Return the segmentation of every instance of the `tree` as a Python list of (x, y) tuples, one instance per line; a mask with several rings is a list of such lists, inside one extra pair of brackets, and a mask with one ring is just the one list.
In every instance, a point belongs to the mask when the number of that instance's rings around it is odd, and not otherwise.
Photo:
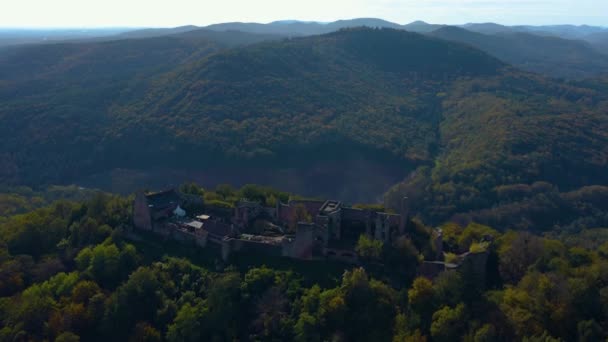
[(272, 287), (265, 291), (260, 298), (255, 301), (254, 306), (255, 317), (252, 323), (252, 327), (257, 336), (265, 340), (284, 340), (288, 338), (287, 327), (287, 323), (293, 323), (288, 321), (288, 313), (286, 310), (288, 306), (288, 300), (278, 287)]
[(252, 184), (245, 184), (240, 190), (241, 196), (251, 201), (255, 201), (261, 203), (262, 205), (266, 205), (266, 194), (263, 188), (259, 186)]
[(562, 340), (558, 338), (556, 338), (552, 336), (546, 331), (539, 335), (530, 336), (527, 336), (522, 339), (522, 342), (562, 342)]
[(494, 239), (499, 236), (498, 232), (490, 227), (474, 223), (471, 223), (462, 231), (458, 237), (458, 245), (461, 252), (468, 251), (472, 243), (478, 242), (482, 240), (486, 237), (490, 237)]
[(125, 244), (121, 251), (114, 243), (110, 244), (101, 244), (91, 248), (89, 247), (82, 249), (75, 259), (78, 269), (91, 277), (104, 287), (114, 287), (123, 279), (128, 276), (137, 265), (137, 253), (133, 245)]
[(417, 277), (414, 281), (411, 287), (408, 291), (408, 296), (409, 304), (412, 310), (421, 316), (422, 322), (429, 322), (435, 306), (435, 294), (432, 282), (426, 278), (422, 277)]
[(231, 185), (227, 184), (221, 184), (216, 187), (215, 192), (222, 197), (223, 200), (226, 201), (230, 200), (230, 198), (232, 198), (236, 195), (236, 191), (235, 190)]
[(302, 204), (297, 204), (294, 209), (295, 211), (295, 223), (302, 222), (312, 222), (312, 217), (309, 213), (306, 207)]
[(104, 332), (110, 336), (119, 336), (126, 340), (129, 335), (136, 322), (145, 321), (154, 322), (158, 311), (162, 307), (165, 300), (164, 292), (160, 291), (161, 285), (154, 271), (147, 267), (140, 267), (130, 275), (128, 281), (117, 288), (110, 298), (107, 305), (105, 316), (106, 323)]
[(434, 340), (441, 341), (452, 341), (463, 335), (466, 326), (465, 307), (462, 303), (453, 308), (446, 306), (443, 307), (434, 313), (432, 317), (431, 334)]
[(396, 316), (395, 321), (394, 334), (393, 338), (393, 342), (405, 341), (406, 337), (409, 335), (409, 331), (408, 322), (406, 315), (402, 313), (401, 313)]
[(526, 232), (518, 232), (504, 237), (506, 241), (499, 251), (499, 262), (500, 274), (504, 281), (514, 284), (518, 282), (525, 274), (530, 266), (539, 259), (543, 252), (543, 246), (540, 238)]
[(11, 295), (21, 290), (28, 285), (29, 272), (34, 268), (34, 261), (32, 257), (28, 255), (22, 255), (7, 260), (1, 264), (0, 271), (0, 296), (2, 297)]
[(209, 331), (204, 329), (203, 322), (208, 316), (209, 310), (199, 299), (193, 306), (186, 302), (180, 309), (172, 324), (168, 326), (167, 336), (167, 340), (171, 342), (186, 341), (190, 341), (194, 342), (209, 338)]
[(80, 341), (80, 337), (72, 332), (67, 331), (62, 333), (55, 339), (55, 342), (78, 342)]
[(276, 271), (269, 268), (265, 266), (261, 266), (263, 267), (254, 268), (248, 271), (245, 275), (243, 282), (241, 286), (245, 293), (249, 296), (253, 296), (253, 297), (262, 295), (264, 292), (275, 284), (275, 280), (277, 276)]
[(277, 204), (279, 200), (274, 194), (270, 194), (266, 199), (266, 205), (270, 207), (276, 207)]
[(138, 322), (135, 328), (135, 331), (133, 335), (130, 340), (132, 342), (161, 342), (162, 340), (160, 332), (150, 324), (146, 322)]
[(300, 315), (294, 327), (295, 336), (295, 340), (299, 342), (317, 341), (321, 340), (318, 321), (310, 314), (306, 312), (300, 313)]
[(378, 240), (371, 239), (364, 234), (359, 237), (355, 250), (362, 259), (369, 260), (379, 260), (382, 254), (383, 242)]
[[(40, 209), (30, 213), (20, 216), (16, 216), (5, 224), (7, 235), (3, 238), (6, 242), (9, 252), (14, 255), (23, 254), (27, 254), (37, 259), (44, 254), (54, 250), (67, 233), (72, 207), (58, 203), (53, 207)], [(65, 209), (66, 213), (56, 213)]]
[(447, 305), (454, 306), (462, 301), (464, 290), (464, 283), (461, 274), (455, 271), (447, 271), (442, 273), (434, 280), (433, 289), (436, 296), (437, 302)]
[(419, 264), (421, 260), (421, 257), (419, 252), (414, 245), (411, 240), (405, 237), (400, 237), (388, 248), (384, 247), (385, 261), (387, 266), (391, 269), (391, 273), (397, 278), (400, 283), (405, 284), (411, 282), (415, 276)]
[(125, 244), (120, 251), (119, 257), (118, 270), (118, 275), (120, 279), (126, 279), (131, 272), (138, 266), (139, 257), (136, 250), (134, 246), (130, 244)]
[(113, 287), (120, 280), (120, 252), (116, 245), (113, 244), (109, 245), (98, 245), (93, 248), (90, 263), (87, 272), (90, 272), (96, 281), (109, 287)]
[(112, 228), (107, 225), (101, 225), (95, 220), (87, 216), (80, 221), (73, 223), (70, 227), (70, 245), (77, 248), (83, 246), (96, 244), (101, 242), (111, 234)]
[(71, 300), (76, 303), (82, 303), (87, 304), (92, 297), (97, 294), (102, 292), (99, 287), (95, 282), (91, 281), (81, 281), (72, 289)]
[(602, 328), (595, 320), (588, 320), (579, 322), (577, 326), (578, 334), (578, 341), (583, 342), (599, 341), (605, 338)]
[(90, 326), (89, 318), (86, 313), (86, 309), (82, 303), (69, 303), (60, 310), (62, 311), (54, 311), (49, 318), (49, 326), (54, 333), (57, 334), (63, 331), (72, 331), (79, 334), (86, 333)]
[(394, 325), (396, 297), (395, 291), (386, 285), (374, 279), (370, 279), (363, 268), (358, 268), (344, 273), (338, 295), (326, 301), (324, 306), (328, 312), (333, 312), (333, 321), (339, 323), (347, 340), (387, 340), (391, 338)]
[(241, 278), (239, 274), (234, 272), (228, 272), (220, 276), (213, 280), (209, 287), (207, 301), (207, 306), (209, 309), (209, 314), (207, 320), (208, 326), (215, 338), (224, 339), (233, 339), (238, 331), (239, 318), (242, 313), (241, 308), (242, 294), (241, 289)]
[(179, 190), (181, 193), (199, 196), (202, 197), (206, 194), (205, 193), (204, 189), (193, 182), (189, 183), (185, 183), (180, 186)]
[(530, 336), (543, 333), (542, 325), (538, 320), (543, 318), (536, 315), (533, 298), (526, 292), (515, 288), (507, 288), (504, 292), (500, 308), (508, 320), (509, 323), (518, 336)]
[(491, 342), (495, 341), (497, 337), (496, 332), (496, 330), (493, 325), (489, 324), (485, 324), (480, 328), (476, 330), (473, 338), (474, 342)]
[(39, 285), (35, 285), (25, 290), (22, 295), (20, 303), (15, 316), (13, 316), (23, 323), (23, 327), (29, 332), (36, 334), (41, 334), (43, 330), (43, 325), (56, 303), (51, 294), (48, 290)]

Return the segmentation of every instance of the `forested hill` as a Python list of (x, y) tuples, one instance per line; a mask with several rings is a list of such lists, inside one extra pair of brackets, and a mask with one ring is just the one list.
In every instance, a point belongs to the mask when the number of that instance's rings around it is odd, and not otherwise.
[[(52, 44), (2, 47), (0, 51), (0, 79), (7, 85), (12, 85), (12, 81), (28, 81), (34, 78), (45, 82), (52, 77), (76, 79), (88, 81), (88, 77), (111, 76), (119, 80), (132, 74), (121, 75), (121, 72), (140, 73), (149, 69), (156, 71), (166, 71), (183, 62), (197, 60), (207, 54), (221, 49), (252, 44), (264, 41), (283, 38), (279, 36), (230, 31), (226, 32), (219, 32), (202, 29), (198, 29), (176, 34), (140, 39), (146, 36), (142, 33), (128, 39), (123, 38), (132, 36), (125, 34), (122, 39), (99, 42), (92, 41), (84, 42), (67, 42)], [(84, 70), (89, 73), (83, 75)]]
[(608, 32), (599, 32), (589, 35), (587, 38), (588, 41), (595, 46), (598, 50), (602, 52), (606, 55), (608, 55)]
[[(128, 139), (129, 144), (139, 144), (138, 137), (126, 132), (136, 132), (139, 126), (153, 127), (151, 134), (164, 130), (173, 136), (179, 136), (181, 144), (198, 145), (200, 149), (239, 159), (274, 158), (282, 159), (284, 150), (315, 149), (334, 145), (370, 149), (389, 154), (394, 158), (416, 161), (430, 161), (437, 123), (440, 119), (437, 91), (454, 79), (498, 74), (506, 66), (497, 60), (469, 47), (396, 30), (353, 29), (325, 35), (257, 45), (216, 54), (186, 65), (164, 76), (145, 97), (112, 113), (121, 137)], [(155, 153), (157, 146), (142, 146), (138, 153)], [(300, 157), (313, 163), (318, 152)]]
[[(287, 155), (280, 150), (300, 151), (325, 146), (331, 149), (380, 152), (393, 159), (430, 161), (436, 124), (439, 120), (437, 90), (445, 80), (496, 73), (505, 66), (493, 58), (471, 48), (402, 31), (358, 29), (317, 36), (240, 48), (204, 57), (219, 50), (216, 43), (203, 40), (194, 45), (188, 40), (167, 37), (107, 43), (34, 47), (4, 57), (0, 74), (6, 75), (0, 87), (2, 130), (2, 180), (27, 183), (54, 182), (113, 167), (187, 164), (219, 164), (221, 158), (280, 159)], [(314, 162), (319, 152), (299, 157), (306, 162)], [(17, 79), (15, 72), (27, 68), (32, 71)]]
[[(415, 199), (413, 208), (430, 222), (441, 222), (455, 214), (474, 212), (526, 197), (498, 197), (496, 188), (544, 182), (557, 191), (574, 191), (583, 186), (607, 183), (608, 137), (608, 98), (605, 80), (561, 82), (522, 72), (470, 46), (399, 30), (355, 28), (318, 36), (266, 42), (234, 48), (208, 39), (193, 40), (175, 36), (95, 44), (47, 46), (55, 55), (34, 48), (18, 51), (0, 63), (0, 106), (0, 180), (4, 183), (39, 184), (71, 181), (87, 175), (119, 168), (187, 168), (201, 170), (223, 166), (234, 174), (245, 176), (255, 167), (272, 176), (279, 168), (326, 168), (325, 160), (337, 161), (339, 166), (327, 171), (338, 179), (345, 170), (346, 161), (354, 159), (380, 165), (347, 179), (346, 187), (357, 187), (379, 177), (378, 167), (397, 168), (400, 180), (417, 170), (387, 196), (388, 205), (395, 205), (405, 193)], [(289, 178), (291, 183), (302, 181), (310, 192), (323, 191), (335, 184), (315, 174), (304, 179)], [(35, 70), (18, 77), (12, 70)], [(271, 184), (278, 176), (264, 178)], [(495, 227), (508, 227), (502, 220)], [(38, 52), (40, 58), (27, 57)]]
[[(219, 32), (196, 30), (177, 35), (140, 39), (129, 39), (103, 42), (69, 43), (8, 47), (0, 49), (0, 121), (1, 144), (0, 182), (36, 184), (71, 180), (83, 174), (83, 168), (89, 166), (88, 171), (95, 170), (99, 163), (92, 147), (100, 144), (104, 127), (114, 125), (106, 119), (111, 107), (123, 102), (132, 102), (145, 94), (153, 79), (185, 63), (192, 62), (223, 49), (250, 44), (280, 37), (236, 32)], [(37, 159), (35, 166), (29, 163)]]
[(572, 40), (551, 36), (542, 36), (524, 32), (505, 32), (489, 35), (451, 26), (446, 26), (434, 31), (430, 35), (452, 41), (462, 42), (480, 49), (506, 62), (528, 71), (556, 77), (571, 78), (588, 78), (608, 73), (608, 58), (583, 40)]
[[(474, 218), (504, 228), (512, 227), (548, 229), (555, 226), (571, 227), (584, 213), (570, 205), (574, 198), (600, 212), (605, 212), (590, 200), (591, 189), (578, 188), (607, 182), (608, 105), (604, 82), (559, 82), (516, 70), (474, 49), (401, 31), (391, 30), (353, 29), (326, 35), (265, 44), (225, 52), (185, 66), (168, 76), (141, 102), (120, 112), (120, 119), (130, 131), (136, 132), (135, 119), (145, 113), (150, 127), (170, 126), (186, 145), (200, 145), (203, 150), (218, 148), (236, 159), (282, 161), (287, 154), (286, 148), (302, 152), (295, 154), (301, 159), (315, 164), (321, 151), (334, 145), (342, 146), (331, 156), (337, 159), (353, 150), (367, 151), (368, 159), (379, 153), (389, 153), (393, 161), (406, 160), (407, 165), (422, 166), (387, 196), (387, 204), (396, 208), (402, 195), (411, 196), (415, 210), (431, 222), (439, 223), (459, 213), (475, 212), (510, 203), (522, 204), (495, 212), (474, 214)], [(552, 212), (529, 208), (563, 208), (564, 217)], [(600, 226), (607, 224), (601, 214), (588, 223)], [(536, 182), (544, 182), (542, 186), (518, 192)], [(606, 195), (603, 190), (592, 192), (601, 199)], [(545, 202), (537, 200), (543, 196), (555, 198)], [(375, 175), (363, 174), (360, 183)]]

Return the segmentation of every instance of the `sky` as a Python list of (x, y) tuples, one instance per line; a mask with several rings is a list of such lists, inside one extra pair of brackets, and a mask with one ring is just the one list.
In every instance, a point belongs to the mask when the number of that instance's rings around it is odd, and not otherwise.
[(462, 24), (470, 22), (494, 22), (507, 25), (518, 25), (522, 24), (539, 25), (566, 24), (608, 26), (608, 0), (296, 0), (99, 0), (0, 0), (0, 27), (172, 27), (186, 25), (202, 26), (216, 23), (236, 21), (264, 23), (279, 20), (331, 21), (363, 17), (375, 17), (403, 24), (418, 20), (441, 24)]

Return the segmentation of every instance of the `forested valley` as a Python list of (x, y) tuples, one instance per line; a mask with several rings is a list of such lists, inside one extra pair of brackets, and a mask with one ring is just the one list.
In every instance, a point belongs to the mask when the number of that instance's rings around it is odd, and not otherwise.
[[(0, 341), (568, 341), (599, 341), (608, 338), (608, 83), (604, 33), (588, 27), (569, 28), (584, 38), (548, 34), (563, 27), (545, 27), (542, 35), (532, 28), (477, 24), (452, 27), (418, 22), (403, 26), (381, 21), (364, 19), (334, 23), (236, 24), (137, 30), (106, 37), (0, 47)], [(354, 250), (359, 259), (353, 264), (326, 259), (299, 260), (241, 252), (222, 259), (220, 251), (135, 230), (134, 223), (135, 190), (147, 194), (173, 187), (202, 204), (185, 210), (198, 214), (219, 213), (228, 222), (241, 201), (272, 208), (295, 199), (337, 200), (377, 215), (396, 215), (408, 202), (407, 232), (397, 239), (383, 241), (361, 234)], [(429, 278), (423, 272), (429, 261), (444, 264), (446, 271)], [(472, 253), (487, 256), (481, 269), (462, 261)], [(110, 174), (110, 181), (83, 182)], [(441, 233), (442, 250), (434, 242)]]

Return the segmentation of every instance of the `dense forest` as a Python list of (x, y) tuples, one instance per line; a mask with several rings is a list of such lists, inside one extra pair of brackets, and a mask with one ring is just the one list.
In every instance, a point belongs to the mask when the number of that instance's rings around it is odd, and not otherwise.
[[(0, 59), (0, 341), (465, 341), (596, 341), (608, 338), (608, 77), (599, 75), (608, 64), (598, 50), (606, 32), (587, 28), (544, 27), (548, 33), (536, 36), (535, 28), (479, 24), (456, 28), (418, 22), (403, 26), (370, 18), (321, 25), (317, 23), (225, 24), (202, 28), (147, 29), (81, 41), (1, 47)], [(225, 185), (215, 177), (213, 186), (181, 185), (180, 192), (202, 198), (203, 208), (185, 208), (227, 218), (239, 200), (246, 199), (271, 207), (297, 197), (294, 183), (307, 190), (306, 196), (333, 197), (357, 207), (397, 213), (408, 203), (407, 234), (387, 243), (362, 235), (355, 241), (356, 265), (326, 259), (306, 261), (242, 253), (223, 261), (218, 250), (164, 239), (133, 229), (133, 195), (104, 192), (71, 185), (88, 176), (116, 171), (122, 183), (141, 170), (164, 177), (178, 187), (181, 170), (232, 174), (239, 186)], [(425, 261), (441, 261), (457, 266), (433, 278), (424, 274)], [(470, 254), (488, 257), (482, 269), (462, 261)], [(268, 186), (242, 185), (251, 179), (263, 179)], [(434, 243), (441, 231), (444, 254)], [(347, 28), (354, 23), (383, 28)], [(292, 188), (273, 189), (281, 180)], [(298, 179), (283, 171), (300, 170)], [(139, 189), (154, 187), (141, 181)]]
[[(88, 199), (73, 201), (56, 201), (36, 209), (18, 208), (23, 213), (7, 216), (0, 226), (0, 341), (94, 341), (121, 340), (144, 341), (263, 341), (272, 340), (323, 341), (511, 341), (596, 341), (605, 339), (608, 326), (608, 235), (607, 229), (588, 229), (577, 235), (535, 235), (521, 231), (499, 231), (474, 223), (464, 226), (451, 222), (442, 226), (448, 259), (463, 251), (486, 248), (489, 253), (485, 281), (481, 282), (469, 267), (445, 272), (433, 280), (417, 276), (416, 270), (429, 244), (428, 227), (416, 220), (407, 238), (390, 245), (361, 245), (362, 263), (355, 266), (324, 261), (308, 262), (273, 260), (249, 256), (222, 262), (218, 255), (192, 245), (181, 245), (142, 234), (134, 235), (131, 225), (132, 198), (90, 192), (81, 195)], [(231, 205), (242, 196), (251, 196), (268, 203), (291, 196), (286, 193), (253, 185), (238, 189), (224, 185), (210, 191), (190, 184), (182, 187), (182, 191), (204, 197), (206, 203)], [(491, 245), (480, 242), (488, 235), (494, 240)]]
[(464, 28), (452, 27), (444, 27), (428, 33), (432, 36), (452, 41), (462, 42), (478, 48), (504, 61), (524, 70), (556, 77), (579, 79), (588, 78), (608, 73), (608, 56), (603, 54), (601, 49), (595, 48), (586, 41), (565, 39), (554, 36), (542, 36), (524, 32), (504, 32), (491, 35), (470, 31)]
[[(476, 219), (500, 228), (524, 227), (541, 231), (557, 227), (585, 226), (578, 218), (591, 216), (591, 224), (605, 225), (601, 205), (595, 211), (569, 204), (565, 213), (557, 203), (565, 198), (580, 198), (583, 203), (603, 203), (606, 191), (588, 187), (607, 185), (608, 79), (600, 77), (581, 81), (556, 80), (519, 70), (473, 47), (402, 30), (353, 28), (318, 36), (280, 39), (239, 32), (190, 31), (168, 36), (143, 39), (49, 45), (14, 48), (0, 54), (0, 160), (1, 184), (39, 186), (75, 182), (88, 175), (120, 169), (154, 169), (218, 170), (215, 174), (276, 175), (276, 170), (303, 170), (292, 183), (302, 183), (310, 193), (356, 201), (348, 195), (372, 190), (347, 191), (372, 182), (390, 168), (389, 184), (397, 184), (385, 196), (384, 206), (396, 208), (403, 195), (412, 198), (413, 208), (431, 225), (457, 218), (464, 222)], [(356, 165), (364, 163), (373, 164), (342, 181), (338, 165)], [(538, 220), (535, 213), (559, 211), (561, 215)], [(391, 185), (384, 185), (365, 200), (377, 199)], [(589, 200), (590, 190), (599, 200)], [(273, 177), (263, 178), (272, 186)]]

